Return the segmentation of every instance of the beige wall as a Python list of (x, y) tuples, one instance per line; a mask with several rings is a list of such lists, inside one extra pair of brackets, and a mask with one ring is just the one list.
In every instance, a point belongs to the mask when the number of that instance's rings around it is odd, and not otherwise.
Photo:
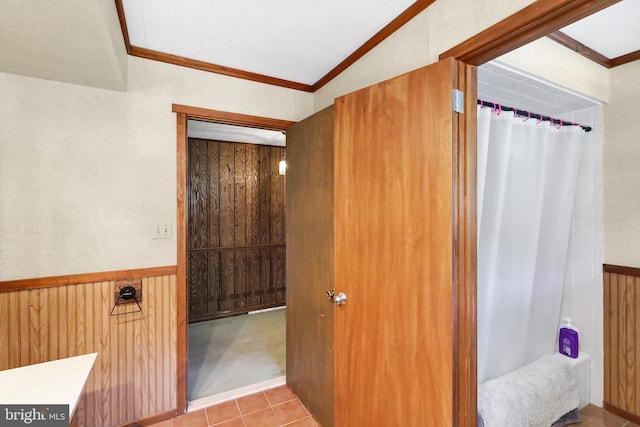
[(289, 120), (298, 120), (312, 113), (312, 94), (247, 81), (132, 57), (128, 57), (128, 91), (119, 92), (0, 73), (0, 183), (0, 280), (7, 280), (169, 265), (176, 264), (176, 247), (175, 232), (171, 240), (151, 240), (154, 224), (176, 221), (176, 120), (170, 104), (176, 103)]
[(604, 263), (640, 268), (640, 119), (638, 115), (640, 108), (640, 60), (610, 69), (611, 81), (610, 102), (604, 106), (604, 156), (603, 175), (604, 259)]
[[(175, 264), (175, 232), (172, 240), (151, 240), (154, 224), (175, 221), (175, 116), (170, 112), (171, 102), (297, 121), (329, 104), (338, 96), (435, 61), (440, 53), (529, 4), (533, 0), (493, 1), (490, 6), (474, 0), (439, 0), (315, 94), (305, 93), (131, 57), (128, 58), (128, 86), (126, 92), (117, 92), (0, 73), (0, 88), (3, 98), (0, 108), (0, 180), (11, 185), (0, 186), (0, 237), (0, 280), (167, 265)], [(605, 122), (612, 131), (605, 134), (605, 159), (609, 176), (605, 180), (605, 262), (640, 265), (640, 260), (633, 258), (633, 243), (640, 230), (632, 221), (634, 198), (616, 193), (620, 181), (632, 178), (634, 167), (622, 174), (618, 161), (628, 165), (635, 154), (631, 145), (625, 145), (631, 135), (615, 124), (614, 110), (629, 115), (635, 100), (625, 89), (611, 89), (612, 103), (605, 110)], [(500, 60), (606, 102), (609, 98), (608, 71), (546, 40), (542, 41), (506, 56)], [(611, 72), (625, 77), (628, 84), (636, 84), (628, 65)], [(533, 55), (525, 49), (535, 49), (538, 53)]]

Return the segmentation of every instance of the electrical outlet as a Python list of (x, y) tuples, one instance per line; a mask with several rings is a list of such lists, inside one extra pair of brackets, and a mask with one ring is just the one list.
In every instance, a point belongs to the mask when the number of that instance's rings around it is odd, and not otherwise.
[(156, 224), (153, 229), (152, 234), (152, 239), (172, 239), (172, 223), (169, 222), (167, 223)]

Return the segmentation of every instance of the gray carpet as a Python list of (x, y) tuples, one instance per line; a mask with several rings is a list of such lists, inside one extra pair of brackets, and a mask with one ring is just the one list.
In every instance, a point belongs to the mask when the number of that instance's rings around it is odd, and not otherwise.
[(188, 399), (193, 400), (285, 375), (285, 308), (271, 311), (190, 324), (188, 328)]

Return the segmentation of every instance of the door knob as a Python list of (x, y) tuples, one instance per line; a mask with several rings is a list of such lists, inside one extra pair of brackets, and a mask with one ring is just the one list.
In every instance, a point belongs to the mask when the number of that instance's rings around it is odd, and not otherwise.
[(336, 296), (335, 294), (332, 299), (333, 299), (334, 304), (338, 305), (342, 305), (346, 304), (347, 298), (347, 297), (343, 292), (339, 292)]

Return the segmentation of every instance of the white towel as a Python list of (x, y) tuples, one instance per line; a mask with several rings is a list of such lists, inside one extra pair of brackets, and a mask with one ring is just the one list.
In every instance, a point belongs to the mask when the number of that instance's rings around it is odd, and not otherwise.
[(568, 412), (579, 407), (579, 398), (575, 368), (569, 364), (568, 360), (550, 355), (546, 355), (517, 370), (498, 378), (484, 382), (478, 386), (478, 410), (485, 427), (549, 427), (562, 416)]

